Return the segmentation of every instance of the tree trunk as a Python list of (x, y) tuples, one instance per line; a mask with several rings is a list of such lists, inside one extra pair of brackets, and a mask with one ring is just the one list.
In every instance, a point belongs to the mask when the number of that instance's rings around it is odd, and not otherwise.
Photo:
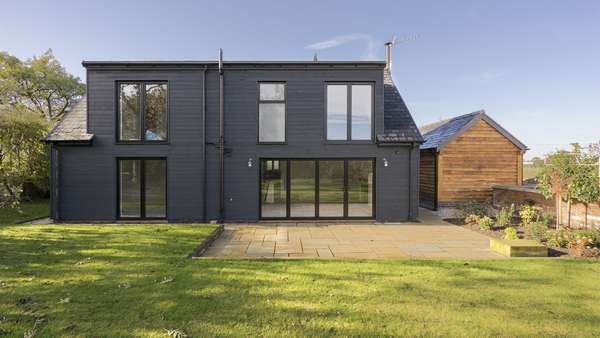
[(560, 198), (561, 197), (557, 196), (555, 198), (555, 205), (556, 215), (555, 219), (556, 223), (556, 229), (558, 230), (560, 226), (561, 208), (560, 202)]
[(567, 204), (568, 202), (568, 214), (567, 227), (570, 228), (571, 228), (571, 208), (572, 204), (571, 199), (568, 199)]
[(585, 211), (584, 220), (584, 224), (585, 228), (588, 228), (588, 203), (583, 204), (585, 205)]

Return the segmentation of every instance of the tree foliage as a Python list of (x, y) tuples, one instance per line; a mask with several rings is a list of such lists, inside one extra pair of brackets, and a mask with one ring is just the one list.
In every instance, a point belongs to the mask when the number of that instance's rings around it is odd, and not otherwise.
[(9, 105), (15, 108), (25, 108), (41, 115), (48, 121), (56, 120), (60, 118), (71, 103), (81, 97), (85, 92), (85, 86), (79, 78), (67, 73), (60, 63), (53, 54), (52, 50), (49, 50), (42, 55), (23, 61), (5, 52), (0, 52), (0, 104)]
[[(598, 159), (592, 151), (584, 152), (579, 144), (572, 144), (572, 151), (559, 150), (546, 156), (545, 164), (538, 174), (538, 187), (546, 198), (556, 197), (557, 216), (560, 215), (560, 201), (563, 200), (569, 204), (569, 224), (570, 222), (570, 206), (573, 201), (579, 201), (587, 204), (597, 201), (600, 197), (600, 191), (598, 173)], [(557, 227), (561, 218), (557, 217)]]
[(31, 184), (43, 189), (47, 189), (47, 180), (49, 171), (47, 147), (41, 140), (47, 133), (49, 129), (49, 123), (36, 113), (23, 109), (16, 109), (5, 106), (0, 106), (0, 205), (16, 207), (19, 205), (24, 185)]

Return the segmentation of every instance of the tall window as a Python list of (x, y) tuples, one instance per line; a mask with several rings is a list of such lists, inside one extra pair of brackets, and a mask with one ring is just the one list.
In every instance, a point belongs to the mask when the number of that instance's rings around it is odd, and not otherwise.
[(119, 105), (118, 112), (119, 116), (118, 137), (118, 141), (166, 141), (168, 136), (168, 114), (167, 101), (168, 91), (166, 83), (158, 82), (129, 82), (125, 83), (119, 83)]
[(119, 159), (118, 163), (119, 181), (119, 218), (166, 218), (166, 160), (162, 159)]
[(259, 143), (284, 143), (286, 138), (286, 122), (285, 83), (259, 83)]
[(327, 140), (338, 141), (345, 141), (350, 140), (354, 141), (367, 140), (372, 140), (373, 90), (373, 84), (327, 84)]

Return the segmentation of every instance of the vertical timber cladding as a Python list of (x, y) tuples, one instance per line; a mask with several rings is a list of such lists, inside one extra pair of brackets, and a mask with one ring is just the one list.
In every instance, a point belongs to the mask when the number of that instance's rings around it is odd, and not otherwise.
[(438, 204), (455, 203), (473, 200), (492, 200), (492, 186), (498, 184), (520, 184), (520, 161), (522, 157), (522, 151), (514, 144), (484, 120), (480, 120), (468, 130), (441, 149), (438, 158)]
[(436, 201), (437, 203), (436, 192), (437, 187), (436, 180), (437, 182), (436, 175), (436, 157), (437, 155), (434, 149), (421, 150), (420, 157), (420, 171), (419, 188), (420, 192), (419, 199), (419, 206), (431, 209), (437, 209)]

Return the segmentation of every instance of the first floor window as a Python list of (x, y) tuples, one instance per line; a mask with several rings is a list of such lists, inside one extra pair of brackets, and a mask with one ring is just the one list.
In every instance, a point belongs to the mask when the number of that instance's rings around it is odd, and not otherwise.
[(119, 181), (119, 218), (166, 218), (166, 159), (119, 159), (118, 163)]
[(373, 85), (368, 83), (364, 84), (327, 84), (327, 91), (326, 120), (327, 126), (327, 140), (334, 141), (350, 141), (372, 140), (373, 91)]
[(126, 83), (119, 83), (119, 107), (118, 111), (119, 117), (118, 137), (119, 141), (167, 141), (168, 131), (167, 83), (157, 82), (128, 82)]
[(283, 143), (286, 139), (285, 131), (286, 121), (285, 87), (285, 83), (259, 83), (259, 143)]

